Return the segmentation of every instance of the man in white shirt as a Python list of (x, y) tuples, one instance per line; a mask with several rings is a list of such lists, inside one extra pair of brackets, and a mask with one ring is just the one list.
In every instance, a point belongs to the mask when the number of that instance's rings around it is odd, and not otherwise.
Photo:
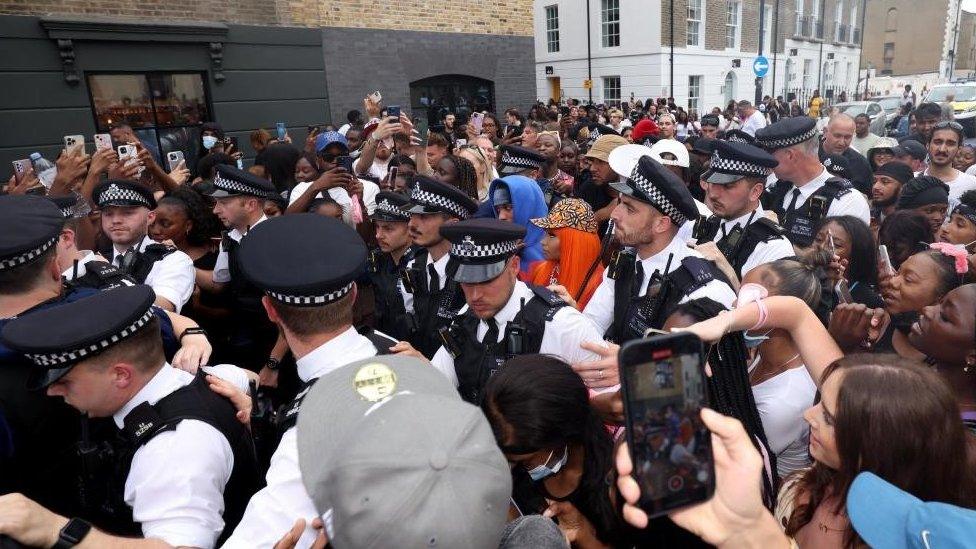
[(701, 178), (706, 187), (706, 204), (716, 215), (703, 221), (696, 235), (698, 244), (714, 242), (733, 268), (738, 279), (742, 280), (749, 271), (760, 265), (780, 259), (794, 256), (795, 252), (791, 243), (783, 234), (783, 229), (765, 216), (760, 202), (765, 186), (765, 179), (778, 162), (771, 155), (756, 147), (745, 143), (733, 143), (717, 141), (712, 144), (713, 152), (708, 171)]
[(976, 189), (976, 177), (967, 173), (961, 172), (953, 167), (952, 163), (965, 137), (961, 125), (952, 121), (944, 121), (936, 124), (933, 128), (931, 138), (928, 145), (929, 164), (922, 175), (930, 175), (938, 178), (949, 186), (949, 211), (958, 204), (959, 198), (964, 192)]
[(853, 189), (850, 182), (832, 177), (820, 160), (816, 126), (816, 122), (808, 117), (789, 117), (758, 131), (756, 144), (770, 152), (779, 164), (773, 170), (778, 180), (770, 189), (770, 205), (794, 246), (801, 248), (809, 247), (813, 243), (817, 224), (826, 216), (852, 215), (862, 220), (866, 225), (870, 225), (870, 209), (865, 196)]
[[(258, 227), (242, 241), (240, 253), (241, 270), (266, 294), (260, 299), (267, 314), (282, 332), (296, 360), (298, 375), (305, 387), (281, 416), (283, 436), (272, 457), (266, 479), (268, 484), (252, 498), (239, 525), (223, 548), (271, 547), (301, 517), (309, 524), (319, 515), (303, 483), (299, 467), (295, 423), (303, 398), (318, 378), (350, 362), (389, 352), (395, 341), (374, 331), (362, 336), (353, 326), (353, 309), (358, 291), (355, 280), (365, 272), (367, 247), (354, 230), (337, 220), (316, 215), (286, 215), (269, 220)], [(298, 543), (298, 547), (308, 548), (315, 541), (316, 531), (308, 525)]]
[[(205, 377), (173, 368), (165, 361), (157, 318), (153, 310), (154, 292), (147, 285), (136, 285), (107, 290), (74, 302), (34, 313), (7, 323), (1, 337), (8, 346), (27, 355), (36, 364), (36, 388), (45, 388), (50, 397), (63, 397), (68, 404), (91, 417), (112, 417), (124, 437), (117, 445), (111, 474), (118, 476), (100, 510), (109, 516), (103, 526), (111, 532), (159, 539), (171, 545), (204, 548), (214, 547), (226, 526), (228, 533), (239, 521), (249, 496), (258, 488), (259, 476), (251, 438), (246, 426), (237, 420), (235, 407), (211, 390)], [(91, 525), (76, 517), (62, 531), (61, 540), (67, 530), (76, 541), (90, 534)], [(247, 390), (247, 377), (238, 369), (227, 366), (215, 373), (232, 378), (239, 391)]]
[(870, 127), (871, 119), (867, 114), (861, 113), (854, 117), (855, 127), (855, 133), (850, 146), (862, 155), (867, 156), (868, 151), (876, 145), (882, 138), (870, 132)]
[(106, 180), (93, 190), (93, 201), (101, 210), (101, 221), (102, 231), (113, 243), (111, 263), (130, 276), (138, 283), (150, 285), (156, 294), (157, 305), (166, 310), (177, 312), (185, 305), (192, 295), (196, 272), (189, 256), (173, 247), (157, 243), (148, 236), (148, 229), (155, 217), (156, 202), (151, 189), (135, 181), (121, 180)]
[(747, 100), (740, 100), (737, 105), (737, 113), (742, 122), (741, 130), (750, 135), (755, 137), (757, 130), (766, 127), (767, 123), (765, 116)]
[[(620, 194), (617, 205), (611, 214), (616, 238), (629, 250), (621, 255), (605, 270), (604, 279), (583, 311), (609, 339), (619, 344), (642, 337), (647, 328), (660, 329), (672, 309), (681, 302), (700, 297), (708, 297), (730, 308), (736, 296), (713, 263), (691, 248), (678, 235), (679, 228), (690, 219), (697, 218), (698, 210), (686, 184), (651, 157), (649, 147), (643, 153), (634, 146), (616, 148), (609, 156), (609, 165), (622, 179), (609, 185)], [(652, 288), (664, 286), (665, 278), (669, 279), (670, 292), (655, 292)], [(616, 299), (617, 292), (625, 292), (630, 298)]]
[[(507, 221), (490, 218), (464, 220), (441, 227), (441, 235), (451, 243), (450, 255), (460, 263), (454, 278), (460, 282), (466, 303), (449, 327), (444, 345), (433, 355), (432, 363), (457, 387), (463, 400), (480, 405), (485, 384), (507, 358), (518, 355), (539, 353), (556, 356), (570, 364), (595, 361), (601, 357), (582, 348), (581, 343), (588, 342), (602, 344), (602, 336), (584, 315), (542, 287), (531, 287), (518, 280), (519, 264), (518, 250), (526, 234), (526, 228)], [(612, 372), (605, 372), (612, 381), (602, 386), (615, 385), (617, 376)], [(522, 334), (517, 340), (511, 334)]]

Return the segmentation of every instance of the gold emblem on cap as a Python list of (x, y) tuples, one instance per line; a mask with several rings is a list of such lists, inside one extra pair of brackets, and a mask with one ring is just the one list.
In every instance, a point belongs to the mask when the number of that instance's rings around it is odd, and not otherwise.
[(388, 365), (381, 363), (370, 363), (359, 368), (354, 375), (354, 382), (355, 388), (360, 397), (369, 402), (376, 402), (385, 398), (393, 394), (396, 389), (397, 378), (395, 373)]

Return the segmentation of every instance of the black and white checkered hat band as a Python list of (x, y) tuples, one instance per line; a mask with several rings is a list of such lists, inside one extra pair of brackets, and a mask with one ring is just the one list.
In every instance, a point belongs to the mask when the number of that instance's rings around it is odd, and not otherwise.
[(740, 175), (746, 177), (767, 177), (770, 171), (769, 169), (760, 165), (748, 162), (738, 160), (722, 158), (716, 150), (713, 154), (710, 165), (710, 169), (717, 173), (733, 175)]
[(56, 235), (39, 247), (16, 256), (4, 259), (0, 259), (0, 271), (29, 263), (43, 254), (53, 246), (58, 240), (60, 235)]
[(632, 184), (646, 196), (652, 203), (656, 207), (676, 224), (681, 226), (689, 219), (676, 208), (662, 191), (661, 191), (641, 174), (637, 166), (635, 167), (630, 177)]
[(817, 134), (817, 130), (815, 126), (808, 131), (798, 135), (780, 139), (760, 139), (756, 142), (761, 146), (767, 149), (781, 149), (799, 144), (814, 138)]
[(511, 154), (507, 150), (502, 154), (501, 163), (506, 166), (515, 166), (527, 169), (538, 168), (542, 166), (542, 162), (530, 158), (517, 156)]
[(267, 291), (268, 295), (278, 301), (287, 305), (304, 306), (315, 306), (328, 304), (337, 301), (348, 294), (352, 290), (353, 282), (350, 282), (348, 285), (338, 290), (321, 295), (290, 295), (271, 291)]
[(377, 203), (375, 211), (377, 213), (398, 218), (409, 221), (410, 217), (410, 214), (401, 209), (386, 199), (384, 199)]
[(46, 354), (25, 354), (29, 359), (39, 366), (49, 368), (55, 368), (72, 364), (88, 356), (104, 350), (109, 347), (129, 337), (138, 331), (149, 322), (154, 316), (151, 306), (143, 316), (120, 332), (96, 343), (77, 349)]
[(114, 184), (112, 184), (102, 191), (98, 197), (97, 203), (100, 205), (116, 202), (135, 202), (148, 208), (152, 208), (152, 204), (147, 199), (144, 195), (133, 190), (120, 187)]
[(733, 134), (727, 137), (726, 141), (732, 143), (741, 143), (752, 144), (752, 143), (738, 134)]
[(237, 181), (225, 178), (218, 173), (214, 175), (213, 183), (214, 187), (218, 189), (223, 190), (229, 193), (249, 195), (263, 197), (267, 195), (268, 193)]
[(450, 213), (464, 219), (470, 216), (468, 210), (455, 201), (447, 197), (426, 191), (417, 186), (412, 190), (411, 197), (412, 202), (440, 209), (446, 210)]
[(453, 244), (450, 253), (455, 256), (462, 259), (473, 259), (499, 257), (514, 254), (518, 249), (520, 240), (505, 241), (484, 245), (477, 245), (470, 238), (466, 238), (462, 242)]

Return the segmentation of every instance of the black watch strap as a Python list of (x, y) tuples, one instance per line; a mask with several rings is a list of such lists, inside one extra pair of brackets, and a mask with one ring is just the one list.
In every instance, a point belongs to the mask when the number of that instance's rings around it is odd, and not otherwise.
[(186, 329), (182, 333), (179, 337), (179, 341), (182, 342), (182, 339), (187, 336), (190, 335), (202, 334), (202, 335), (206, 336), (207, 334), (206, 330), (201, 327), (198, 326), (194, 327), (190, 327)]
[(89, 522), (79, 518), (73, 518), (60, 530), (57, 542), (54, 544), (53, 549), (68, 549), (74, 547), (84, 539), (91, 530), (92, 526)]

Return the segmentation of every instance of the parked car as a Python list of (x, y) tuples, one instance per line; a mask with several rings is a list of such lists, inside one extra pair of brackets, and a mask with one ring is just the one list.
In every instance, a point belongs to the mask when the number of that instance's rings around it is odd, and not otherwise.
[(902, 98), (900, 95), (891, 95), (887, 96), (871, 97), (870, 100), (876, 102), (881, 106), (889, 120), (900, 113)]
[(871, 118), (870, 131), (875, 134), (881, 136), (886, 136), (886, 123), (887, 117), (885, 111), (879, 103), (875, 101), (855, 101), (836, 104), (835, 107), (841, 112), (854, 117), (860, 114), (866, 114)]
[(952, 105), (955, 120), (963, 126), (967, 137), (976, 137), (976, 82), (966, 82), (937, 85), (932, 88), (925, 97), (926, 102), (944, 103), (951, 94), (953, 97)]

